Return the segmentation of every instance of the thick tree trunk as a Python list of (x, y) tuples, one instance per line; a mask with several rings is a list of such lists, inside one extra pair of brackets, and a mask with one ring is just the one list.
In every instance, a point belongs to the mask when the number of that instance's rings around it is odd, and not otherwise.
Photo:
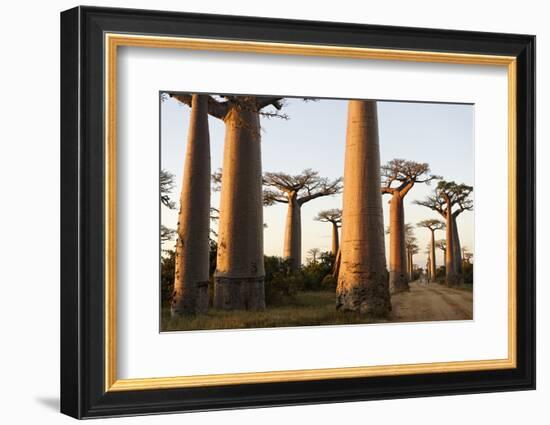
[(337, 255), (339, 248), (339, 241), (338, 224), (334, 222), (332, 224), (332, 242), (331, 253), (335, 256)]
[(406, 248), (405, 245), (405, 231), (404, 214), (403, 199), (397, 189), (393, 194), (390, 203), (390, 246), (389, 281), (390, 293), (396, 293), (410, 290), (408, 284), (410, 273), (408, 269)]
[(301, 265), (301, 206), (297, 201), (297, 193), (292, 193), (288, 195), (288, 207), (286, 221), (285, 234), (284, 249), (283, 254), (284, 258), (290, 262), (290, 268), (291, 272), (299, 272)]
[(210, 181), (211, 177), (210, 160), (210, 150), (207, 96), (193, 95), (183, 176), (178, 221), (176, 248), (174, 288), (171, 309), (172, 315), (192, 314), (205, 312), (208, 307), (209, 258), (210, 202)]
[(233, 107), (225, 118), (226, 129), (224, 147), (223, 171), (222, 175), (218, 245), (214, 292), (214, 307), (221, 309), (242, 309), (257, 310), (265, 308), (263, 241), (262, 179), (259, 116), (257, 112)]
[(455, 266), (455, 272), (458, 276), (459, 280), (461, 279), (462, 275), (462, 253), (456, 218), (453, 214), (452, 218), (453, 224), (453, 250), (455, 258), (454, 262)]
[(454, 221), (451, 212), (451, 206), (447, 204), (446, 229), (446, 248), (445, 252), (446, 268), (446, 284), (450, 286), (458, 284), (458, 276), (456, 272), (455, 257), (456, 259), (455, 253), (453, 248), (455, 243), (454, 238), (455, 233), (454, 230)]
[(430, 229), (431, 231), (430, 251), (429, 258), (429, 264), (430, 282), (435, 281), (436, 271), (436, 264), (435, 243), (435, 234), (434, 236), (435, 231)]
[(336, 253), (334, 265), (332, 273), (332, 275), (336, 280), (338, 277), (340, 268), (341, 260), (341, 249), (338, 249), (337, 253)]
[(341, 264), (338, 277), (336, 309), (358, 311), (376, 316), (385, 316), (391, 309), (390, 297), (384, 245), (384, 232), (380, 186), (380, 159), (376, 102), (370, 101), (361, 101), (353, 100), (349, 102), (345, 157), (342, 230), (341, 253)]

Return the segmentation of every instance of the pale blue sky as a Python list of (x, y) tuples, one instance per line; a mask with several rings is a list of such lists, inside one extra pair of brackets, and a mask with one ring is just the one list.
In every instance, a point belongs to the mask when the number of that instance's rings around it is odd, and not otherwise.
[[(429, 163), (433, 173), (461, 183), (474, 185), (474, 105), (393, 102), (381, 101), (378, 105), (381, 158), (382, 164), (394, 158), (401, 158)], [(291, 119), (286, 120), (262, 118), (262, 165), (264, 171), (283, 172), (296, 175), (306, 168), (316, 169), (323, 176), (335, 178), (343, 175), (347, 100), (320, 100), (316, 102), (305, 102), (299, 99), (286, 99), (284, 111)], [(189, 117), (189, 108), (172, 99), (161, 102), (161, 167), (175, 174), (177, 187), (171, 197), (178, 202), (182, 175)], [(302, 254), (305, 262), (308, 250), (315, 247), (324, 251), (330, 249), (331, 239), (331, 228), (329, 224), (313, 221), (319, 210), (342, 207), (342, 195), (316, 199), (302, 206)], [(267, 225), (264, 235), (264, 249), (266, 255), (282, 255), (286, 204), (279, 204), (264, 208), (264, 221)], [(427, 218), (442, 218), (429, 209), (412, 204), (415, 199), (423, 199), (433, 188), (429, 186), (420, 183), (410, 191), (405, 200), (405, 221), (415, 224)], [(222, 167), (224, 125), (220, 120), (209, 117), (210, 130), (212, 171)], [(473, 252), (474, 212), (464, 212), (458, 220), (461, 242)], [(415, 264), (424, 267), (426, 262), (425, 248), (429, 240), (429, 233), (426, 229), (415, 228), (415, 235), (418, 239), (420, 252), (414, 259)], [(162, 224), (175, 229), (177, 221), (177, 211), (162, 207), (161, 216)], [(385, 226), (388, 222), (388, 194), (383, 201)], [(219, 206), (219, 193), (213, 193), (212, 206)], [(442, 252), (438, 251), (437, 258), (438, 264), (442, 264)], [(444, 232), (437, 232), (435, 237), (444, 239)], [(171, 248), (174, 243), (170, 242), (163, 247)], [(386, 252), (389, 247), (386, 237)]]

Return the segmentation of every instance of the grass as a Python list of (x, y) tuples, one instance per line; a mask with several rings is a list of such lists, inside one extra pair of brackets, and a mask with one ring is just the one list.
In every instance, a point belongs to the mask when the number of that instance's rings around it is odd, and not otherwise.
[(282, 327), (299, 326), (333, 325), (374, 323), (382, 321), (356, 312), (336, 312), (335, 307), (335, 291), (304, 291), (297, 294), (283, 305), (269, 306), (263, 311), (250, 311), (238, 310), (230, 311), (210, 309), (206, 314), (188, 317), (171, 318), (169, 308), (163, 308), (161, 320), (161, 331), (203, 330)]

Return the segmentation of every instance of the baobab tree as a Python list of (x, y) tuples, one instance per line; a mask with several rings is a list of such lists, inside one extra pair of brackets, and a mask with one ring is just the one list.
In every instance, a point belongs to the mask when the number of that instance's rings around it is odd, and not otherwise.
[(351, 100), (348, 105), (343, 197), (341, 255), (336, 297), (336, 310), (347, 310), (363, 312), (375, 316), (386, 316), (391, 309), (391, 305), (385, 256), (382, 199), (380, 193), (380, 153), (378, 131), (377, 106), (375, 101)]
[(435, 247), (443, 251), (443, 257), (445, 262), (446, 254), (446, 241), (445, 239), (442, 239), (435, 241)]
[(419, 248), (417, 243), (417, 239), (414, 235), (413, 227), (409, 222), (405, 226), (405, 241), (406, 259), (407, 257), (406, 265), (406, 269), (408, 280), (412, 280), (413, 274), (414, 269), (413, 256), (419, 252)]
[(428, 163), (422, 163), (401, 159), (393, 159), (382, 167), (382, 185), (381, 190), (382, 194), (391, 194), (390, 207), (390, 257), (389, 266), (390, 292), (395, 293), (409, 290), (406, 266), (407, 264), (405, 244), (405, 235), (404, 198), (416, 183), (429, 183), (433, 180), (441, 177), (430, 174), (430, 169)]
[(424, 253), (427, 254), (426, 267), (426, 271), (427, 281), (430, 282), (434, 280), (435, 280), (435, 272), (432, 273), (431, 266), (431, 262), (432, 255), (431, 248), (432, 244), (428, 244)]
[(209, 278), (210, 186), (210, 145), (208, 119), (208, 96), (194, 94), (188, 96), (188, 104), (191, 108), (180, 198), (180, 207), (178, 218), (175, 263), (174, 285), (171, 308), (172, 316), (205, 312), (208, 307), (208, 300), (207, 293)]
[(341, 225), (342, 217), (342, 209), (330, 209), (328, 210), (324, 210), (319, 212), (315, 219), (317, 221), (331, 223), (332, 227), (332, 238), (331, 253), (336, 257), (339, 249), (339, 237), (338, 230)]
[(419, 252), (419, 248), (417, 244), (415, 243), (411, 243), (406, 246), (407, 251), (408, 261), (408, 277), (410, 282), (413, 278), (414, 272), (414, 255), (418, 253)]
[(332, 180), (319, 176), (318, 172), (310, 169), (306, 169), (296, 176), (280, 172), (276, 173), (268, 172), (264, 174), (263, 183), (267, 188), (264, 192), (264, 205), (271, 205), (277, 203), (288, 203), (285, 232), (283, 258), (289, 260), (291, 271), (296, 272), (301, 268), (301, 208), (303, 204), (315, 199), (340, 193), (342, 189), (342, 178)]
[(321, 252), (319, 248), (311, 248), (312, 249), (308, 250), (308, 253), (310, 257), (311, 263), (316, 264), (317, 262), (317, 258), (320, 254)]
[(438, 230), (443, 230), (445, 227), (445, 223), (437, 219), (429, 219), (418, 222), (416, 226), (428, 229), (430, 232), (429, 257), (429, 268), (430, 276), (434, 276), (429, 280), (435, 279), (436, 270), (437, 268), (436, 264), (435, 251), (436, 248), (435, 243), (435, 232)]
[(433, 194), (429, 196), (423, 201), (415, 201), (415, 203), (429, 208), (437, 212), (445, 218), (446, 230), (446, 253), (445, 257), (446, 269), (446, 285), (454, 285), (461, 282), (462, 275), (462, 260), (459, 236), (456, 220), (461, 213), (473, 209), (473, 201), (469, 198), (474, 187), (463, 184), (458, 184), (453, 181), (446, 181), (442, 180), (438, 184)]
[[(218, 238), (217, 256), (214, 287), (214, 307), (222, 309), (243, 309), (256, 310), (265, 308), (263, 236), (262, 184), (260, 116), (287, 118), (280, 111), (283, 106), (282, 98), (265, 96), (223, 96), (206, 96), (205, 107), (209, 115), (223, 121), (225, 125), (225, 135)], [(192, 96), (187, 94), (171, 94), (172, 97), (185, 104), (190, 105)]]

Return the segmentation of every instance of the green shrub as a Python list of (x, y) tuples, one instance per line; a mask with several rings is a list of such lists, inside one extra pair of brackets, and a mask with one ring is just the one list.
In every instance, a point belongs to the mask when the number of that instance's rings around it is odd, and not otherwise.
[(335, 256), (329, 252), (325, 252), (320, 254), (318, 261), (311, 261), (306, 265), (302, 267), (301, 271), (304, 283), (304, 288), (307, 290), (320, 290), (324, 289), (323, 282), (324, 278), (329, 274), (331, 274), (334, 266)]
[(265, 296), (267, 305), (279, 305), (291, 302), (297, 293), (304, 288), (302, 277), (299, 273), (295, 274), (287, 275), (283, 273), (278, 273), (273, 276), (271, 280), (265, 282)]
[(463, 271), (464, 283), (469, 284), (473, 284), (473, 267), (474, 267), (472, 263), (465, 262), (463, 265)]
[(436, 273), (436, 280), (439, 284), (440, 283), (444, 284), (446, 279), (446, 268), (445, 266), (441, 266), (437, 268)]
[(335, 291), (337, 286), (337, 279), (331, 274), (327, 274), (323, 279), (321, 285), (323, 290), (328, 290)]
[(169, 306), (172, 298), (175, 270), (175, 250), (166, 250), (161, 258), (161, 304), (164, 306)]

